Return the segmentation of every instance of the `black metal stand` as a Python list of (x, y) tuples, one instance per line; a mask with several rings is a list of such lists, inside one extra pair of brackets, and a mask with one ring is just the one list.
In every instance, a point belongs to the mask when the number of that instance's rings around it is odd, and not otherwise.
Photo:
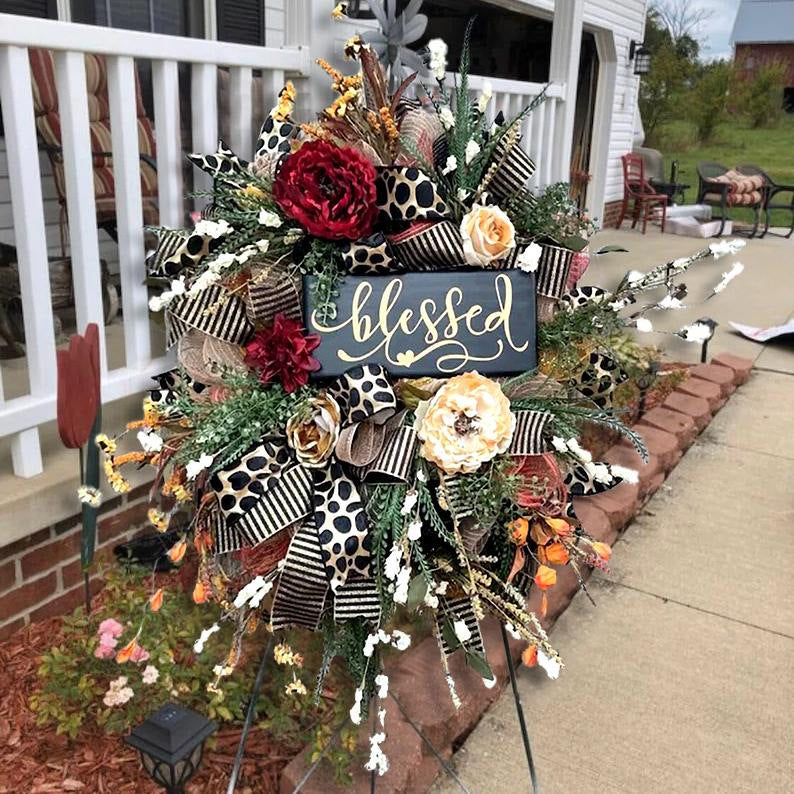
[(707, 359), (708, 351), (708, 341), (710, 340), (706, 340), (702, 343), (701, 352), (701, 363), (706, 363)]
[(529, 771), (533, 794), (540, 794), (540, 790), (536, 774), (525, 717), (518, 688), (515, 668), (510, 649), (508, 636), (505, 628), (502, 623), (500, 626), (513, 694)]
[(226, 794), (234, 794), (244, 757), (247, 738), (251, 728), (256, 710), (256, 706), (264, 679), (264, 674), (272, 654), (274, 638), (271, 633), (264, 649), (251, 694), (233, 767)]

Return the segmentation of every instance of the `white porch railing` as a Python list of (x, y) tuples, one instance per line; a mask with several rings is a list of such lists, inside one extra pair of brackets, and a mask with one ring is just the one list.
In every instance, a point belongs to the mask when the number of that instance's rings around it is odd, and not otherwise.
[[(56, 340), (54, 334), (42, 193), (28, 48), (51, 49), (54, 53), (60, 118), (77, 328), (82, 330), (92, 321), (100, 327), (103, 403), (143, 391), (151, 376), (171, 366), (171, 359), (152, 352), (144, 261), (145, 257), (137, 126), (134, 59), (151, 60), (157, 154), (159, 220), (162, 225), (184, 225), (181, 130), (178, 64), (190, 64), (192, 117), (190, 123), (192, 151), (214, 152), (218, 133), (218, 66), (229, 69), (230, 99), (230, 146), (243, 157), (251, 157), (255, 133), (252, 115), (252, 72), (261, 70), (265, 109), (271, 106), (287, 72), (308, 75), (307, 49), (255, 47), (57, 22), (0, 14), (0, 101), (2, 108), (25, 334), (29, 393), (5, 399), (0, 377), (0, 437), (10, 437), (14, 474), (27, 478), (43, 471), (39, 426), (56, 418)], [(118, 252), (124, 339), (124, 365), (110, 370), (106, 351), (84, 52), (106, 56), (118, 233)]]
[[(556, 122), (564, 106), (564, 87), (557, 83), (552, 83), (546, 89), (546, 99), (521, 121), (521, 144), (536, 164), (536, 171), (530, 182), (530, 187), (537, 190), (558, 181), (568, 180), (559, 158), (555, 156), (555, 136)], [(471, 75), (469, 79), (469, 93), (474, 99), (478, 96), (485, 82), (490, 82), (494, 94), (486, 109), (486, 116), (490, 123), (501, 110), (506, 120), (513, 118), (543, 92), (544, 84), (496, 78), (490, 78)]]

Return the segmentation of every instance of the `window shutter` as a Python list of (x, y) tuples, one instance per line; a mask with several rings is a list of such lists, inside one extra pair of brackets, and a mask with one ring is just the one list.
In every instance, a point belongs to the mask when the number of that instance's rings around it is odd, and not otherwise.
[(255, 45), (265, 45), (264, 0), (217, 0), (216, 4), (218, 36), (219, 40), (237, 43)]
[(43, 18), (57, 19), (57, 4), (56, 0), (3, 0), (1, 12)]

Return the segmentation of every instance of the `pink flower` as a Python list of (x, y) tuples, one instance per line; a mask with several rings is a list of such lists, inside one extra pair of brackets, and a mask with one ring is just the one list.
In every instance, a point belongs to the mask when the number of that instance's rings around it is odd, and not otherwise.
[(115, 650), (118, 641), (114, 636), (108, 633), (100, 634), (100, 640), (98, 645), (94, 652), (95, 657), (101, 659), (107, 659), (112, 658), (115, 654)]
[(149, 660), (150, 656), (149, 652), (141, 646), (136, 644), (130, 656), (130, 661), (137, 663), (141, 663)]
[(97, 632), (100, 635), (108, 635), (112, 638), (117, 638), (124, 632), (124, 626), (114, 619), (110, 618), (103, 621), (100, 625)]

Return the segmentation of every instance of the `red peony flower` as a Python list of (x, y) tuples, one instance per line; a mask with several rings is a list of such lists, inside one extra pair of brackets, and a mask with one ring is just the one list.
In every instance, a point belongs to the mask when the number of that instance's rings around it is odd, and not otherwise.
[(291, 393), (308, 382), (308, 374), (319, 369), (321, 364), (309, 354), (321, 343), (317, 334), (304, 334), (301, 324), (280, 313), (275, 316), (272, 326), (257, 333), (246, 346), (245, 364), (259, 371), (259, 380), (264, 384), (280, 382), (286, 392)]
[(378, 213), (376, 201), (376, 170), (370, 161), (353, 148), (336, 146), (324, 141), (312, 141), (304, 144), (286, 159), (279, 171), (273, 186), (275, 200), (286, 214), (296, 220), (313, 236), (333, 240), (354, 240), (368, 235), (372, 232)]

